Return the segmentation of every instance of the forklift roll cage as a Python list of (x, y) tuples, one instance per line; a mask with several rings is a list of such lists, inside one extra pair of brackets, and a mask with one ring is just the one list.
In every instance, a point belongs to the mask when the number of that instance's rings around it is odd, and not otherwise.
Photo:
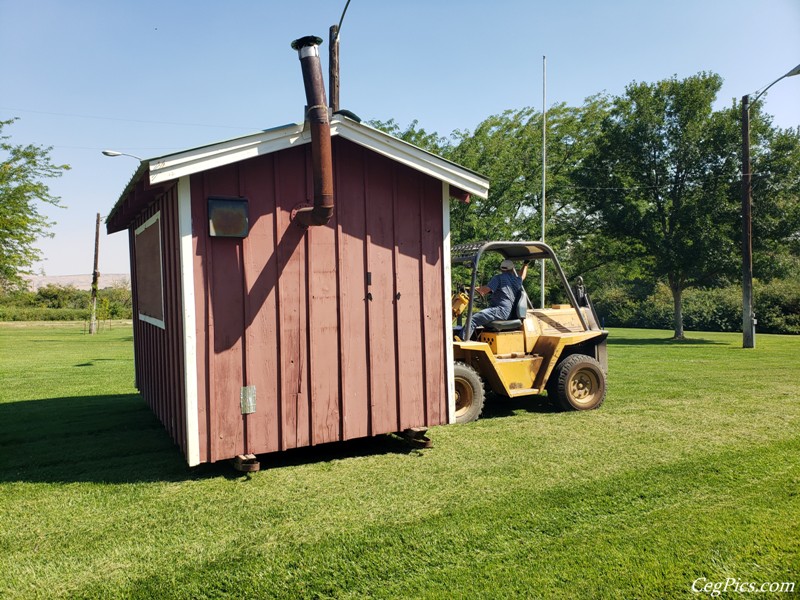
[[(471, 283), (468, 294), (469, 301), (466, 313), (466, 323), (463, 330), (463, 339), (468, 341), (474, 332), (470, 330), (471, 318), (474, 311), (474, 300), (479, 261), (485, 252), (497, 252), (505, 259), (514, 261), (551, 260), (559, 277), (571, 306), (575, 310), (584, 331), (588, 331), (592, 329), (580, 308), (580, 304), (552, 248), (545, 243), (532, 241), (496, 241), (492, 242), (459, 244), (453, 247), (451, 251), (451, 265), (467, 265), (472, 268)], [(528, 308), (534, 308), (528, 298)], [(579, 293), (582, 287), (582, 281), (579, 281)], [(588, 305), (594, 313), (593, 307), (587, 302)], [(599, 321), (595, 316), (595, 323)]]

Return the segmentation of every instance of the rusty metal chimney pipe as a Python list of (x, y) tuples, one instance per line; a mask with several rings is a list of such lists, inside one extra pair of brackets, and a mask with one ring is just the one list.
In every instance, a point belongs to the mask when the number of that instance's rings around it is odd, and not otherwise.
[(314, 190), (314, 200), (313, 207), (302, 207), (295, 212), (294, 221), (299, 225), (304, 227), (326, 225), (333, 215), (334, 201), (332, 156), (329, 116), (318, 47), (322, 40), (315, 36), (307, 36), (293, 41), (291, 45), (298, 53), (301, 64), (307, 103), (305, 119), (309, 122), (312, 139), (312, 159)]

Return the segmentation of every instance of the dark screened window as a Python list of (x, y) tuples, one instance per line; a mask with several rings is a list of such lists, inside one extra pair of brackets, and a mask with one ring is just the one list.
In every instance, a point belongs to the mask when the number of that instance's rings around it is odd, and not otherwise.
[(160, 211), (135, 230), (135, 245), (136, 289), (139, 319), (162, 328), (165, 328), (163, 301), (162, 261), (160, 217)]

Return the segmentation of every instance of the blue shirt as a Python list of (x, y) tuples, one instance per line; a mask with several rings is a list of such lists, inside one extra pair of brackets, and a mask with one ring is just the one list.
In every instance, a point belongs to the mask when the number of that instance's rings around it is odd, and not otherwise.
[(512, 313), (514, 302), (519, 291), (522, 289), (523, 283), (521, 278), (515, 275), (513, 271), (505, 271), (492, 277), (486, 286), (491, 290), (492, 294), (490, 301), (490, 307), (496, 307), (503, 310), (506, 320), (511, 313)]

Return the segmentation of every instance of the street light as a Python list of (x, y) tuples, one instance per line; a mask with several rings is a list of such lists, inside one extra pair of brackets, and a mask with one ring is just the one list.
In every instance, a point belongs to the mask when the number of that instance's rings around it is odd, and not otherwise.
[[(749, 95), (743, 95), (742, 100), (742, 221), (743, 230), (742, 234), (743, 310), (743, 348), (755, 348), (755, 315), (753, 309), (753, 292), (752, 285), (753, 279), (752, 256), (752, 185), (751, 174), (749, 110), (751, 104)], [(753, 105), (769, 89), (784, 78), (800, 74), (800, 64), (771, 83), (758, 93), (752, 101)]]
[(145, 160), (138, 156), (130, 154), (112, 150), (102, 150), (102, 154), (109, 157), (126, 156), (134, 158), (140, 161)]

